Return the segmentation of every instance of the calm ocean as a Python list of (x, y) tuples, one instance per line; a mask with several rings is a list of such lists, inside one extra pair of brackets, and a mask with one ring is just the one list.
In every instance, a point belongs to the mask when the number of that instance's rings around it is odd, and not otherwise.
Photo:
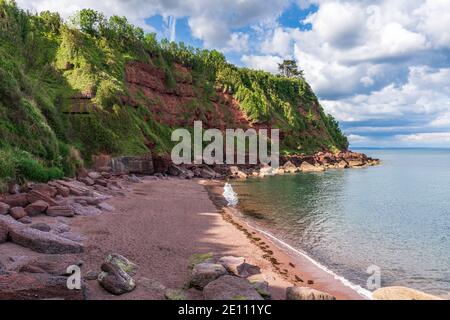
[(446, 295), (450, 292), (450, 150), (426, 149), (384, 149), (380, 150), (360, 150), (368, 155), (382, 160), (382, 165), (365, 169), (331, 170), (324, 173), (306, 173), (234, 182), (233, 187), (239, 197), (239, 205), (244, 214), (250, 221), (291, 245), (303, 251), (336, 273), (356, 284), (365, 287), (368, 276), (367, 267), (374, 265), (381, 269), (382, 286), (400, 285), (411, 287), (435, 294)]

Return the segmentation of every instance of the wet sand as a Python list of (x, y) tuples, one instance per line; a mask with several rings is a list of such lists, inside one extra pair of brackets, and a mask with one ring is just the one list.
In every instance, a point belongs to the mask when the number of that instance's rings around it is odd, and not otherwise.
[[(84, 263), (83, 272), (98, 271), (105, 257), (111, 253), (121, 254), (133, 261), (139, 266), (138, 274), (134, 277), (137, 283), (137, 289), (131, 293), (117, 297), (106, 293), (95, 280), (88, 282), (88, 299), (164, 299), (164, 289), (183, 289), (190, 279), (189, 261), (194, 254), (212, 253), (217, 257), (230, 255), (246, 257), (247, 262), (259, 266), (263, 276), (269, 283), (273, 299), (285, 299), (285, 288), (294, 284), (312, 287), (333, 294), (339, 299), (364, 299), (359, 294), (316, 266), (305, 258), (284, 250), (267, 237), (252, 228), (227, 209), (221, 210), (221, 184), (196, 180), (168, 179), (170, 180), (146, 180), (142, 183), (133, 186), (133, 191), (127, 192), (126, 196), (112, 199), (108, 202), (115, 207), (115, 212), (93, 217), (79, 217), (72, 222), (72, 228), (88, 237), (85, 252), (82, 257)], [(201, 299), (201, 292), (191, 289), (187, 293), (188, 299)]]

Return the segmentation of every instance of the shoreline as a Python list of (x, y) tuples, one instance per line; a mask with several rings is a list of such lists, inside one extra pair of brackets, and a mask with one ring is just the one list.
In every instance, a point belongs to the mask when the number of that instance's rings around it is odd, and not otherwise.
[(371, 300), (371, 292), (363, 288), (352, 283), (346, 279), (336, 274), (312, 258), (306, 253), (293, 247), (272, 235), (268, 231), (262, 230), (251, 224), (242, 217), (239, 209), (227, 206), (227, 202), (223, 196), (223, 189), (224, 183), (221, 181), (208, 181), (202, 183), (208, 191), (211, 200), (222, 213), (225, 220), (232, 224), (237, 230), (245, 234), (249, 241), (263, 251), (263, 258), (271, 263), (274, 271), (286, 280), (294, 285), (305, 286), (332, 294), (339, 300)]

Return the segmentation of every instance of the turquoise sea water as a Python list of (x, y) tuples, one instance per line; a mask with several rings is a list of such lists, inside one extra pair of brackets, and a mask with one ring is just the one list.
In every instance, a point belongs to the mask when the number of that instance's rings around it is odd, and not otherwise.
[(381, 269), (382, 286), (399, 285), (420, 289), (433, 294), (447, 295), (450, 291), (450, 150), (424, 149), (387, 149), (383, 150), (362, 150), (368, 155), (382, 160), (382, 165), (365, 169), (331, 170), (324, 173), (306, 173), (234, 182), (233, 187), (239, 197), (239, 208), (250, 221), (291, 245), (304, 251), (325, 266), (354, 283), (365, 287), (368, 276), (366, 272), (369, 266), (376, 265)]

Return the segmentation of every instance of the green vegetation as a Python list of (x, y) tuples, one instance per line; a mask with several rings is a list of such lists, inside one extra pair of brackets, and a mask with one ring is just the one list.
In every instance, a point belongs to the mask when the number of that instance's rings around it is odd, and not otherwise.
[[(286, 65), (288, 77), (236, 67), (228, 63), (222, 53), (190, 47), (165, 40), (158, 42), (153, 34), (145, 34), (142, 29), (134, 27), (123, 17), (114, 16), (109, 18), (93, 10), (82, 10), (68, 22), (64, 22), (58, 14), (47, 12), (32, 14), (19, 9), (13, 0), (0, 0), (0, 188), (7, 179), (45, 181), (65, 175), (73, 175), (78, 168), (91, 161), (91, 156), (97, 154), (123, 155), (147, 153), (150, 147), (153, 153), (169, 153), (173, 144), (170, 140), (171, 128), (178, 126), (156, 120), (158, 115), (164, 115), (165, 105), (157, 99), (150, 99), (142, 93), (131, 93), (126, 81), (125, 68), (129, 62), (143, 62), (165, 74), (164, 86), (176, 94), (179, 82), (192, 84), (195, 97), (186, 107), (186, 112), (178, 116), (187, 121), (197, 112), (199, 119), (206, 119), (208, 114), (216, 115), (218, 92), (233, 96), (251, 124), (266, 124), (283, 131), (282, 149), (286, 153), (308, 153), (324, 149), (335, 150), (348, 148), (348, 142), (339, 129), (337, 122), (330, 116), (324, 114), (316, 97), (295, 65)], [(231, 123), (233, 116), (228, 105), (219, 102), (225, 124)], [(68, 114), (75, 109), (83, 109), (86, 113)], [(153, 106), (161, 106), (160, 111), (153, 111)], [(179, 70), (180, 65), (187, 69), (186, 73)], [(138, 101), (130, 106), (131, 100)]]

